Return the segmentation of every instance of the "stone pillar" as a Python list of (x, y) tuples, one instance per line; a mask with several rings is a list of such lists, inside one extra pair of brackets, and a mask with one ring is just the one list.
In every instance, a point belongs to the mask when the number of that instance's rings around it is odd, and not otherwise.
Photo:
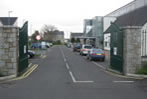
[(18, 59), (18, 35), (19, 31), (17, 27), (0, 27), (0, 71), (2, 75), (6, 76), (13, 75), (17, 75)]
[(124, 50), (123, 52), (124, 56), (124, 66), (123, 64), (124, 69), (124, 73), (127, 74), (132, 74), (136, 73), (137, 69), (139, 69), (141, 66), (141, 27), (131, 26), (127, 26), (129, 27), (124, 27), (123, 29), (124, 37), (123, 41), (124, 39), (123, 49), (124, 47), (123, 51)]

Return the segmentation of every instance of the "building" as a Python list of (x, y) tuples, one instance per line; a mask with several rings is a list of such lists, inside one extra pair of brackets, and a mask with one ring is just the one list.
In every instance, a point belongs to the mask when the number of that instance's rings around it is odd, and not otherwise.
[(84, 36), (91, 36), (89, 35), (88, 35), (92, 27), (92, 19), (85, 19), (84, 22), (84, 29), (83, 30)]
[(101, 16), (97, 16), (91, 19), (88, 19), (84, 20), (84, 31), (83, 29), (85, 37), (90, 37), (94, 39), (90, 40), (94, 42), (93, 43), (95, 46), (96, 47), (103, 49), (104, 47), (104, 43), (106, 44), (108, 40), (104, 40), (104, 32), (111, 24), (112, 21), (113, 23), (116, 19), (116, 17), (111, 17), (113, 16), (109, 17), (107, 16), (105, 17)]
[[(75, 43), (76, 42), (80, 42), (78, 43), (84, 44), (84, 38), (83, 40), (84, 34), (85, 33), (77, 32), (71, 32), (70, 37), (70, 42)], [(74, 41), (73, 42), (73, 40), (74, 40)]]
[[(79, 39), (80, 42), (78, 43), (84, 44), (92, 44), (93, 45), (92, 41), (90, 41), (94, 38), (85, 36), (85, 33), (71, 33), (70, 37), (71, 41), (74, 37), (75, 42)], [(90, 43), (90, 42), (91, 42), (92, 43)]]
[(75, 39), (82, 37), (84, 33), (75, 32), (71, 32), (70, 37), (70, 39), (74, 38)]
[(64, 43), (64, 32), (62, 31), (57, 31), (55, 34), (54, 38), (53, 36), (53, 41), (61, 41), (59, 42)]
[(0, 17), (0, 26), (17, 26), (17, 17)]
[[(104, 29), (105, 27), (104, 32), (105, 32), (109, 26), (110, 26), (111, 22), (113, 22), (118, 18), (122, 16), (127, 14), (128, 13), (135, 11), (137, 9), (139, 9), (147, 5), (147, 0), (135, 0), (127, 4), (122, 7), (121, 7), (118, 9), (110, 13), (103, 17), (106, 17), (104, 18), (109, 17), (109, 18), (111, 21), (109, 22), (108, 20), (108, 23), (109, 25), (104, 25)], [(110, 34), (108, 33), (106, 34), (104, 34), (104, 49), (106, 50), (110, 50), (110, 46), (109, 48), (110, 45), (106, 45), (111, 43), (110, 42), (108, 39), (110, 39)], [(113, 19), (115, 20), (111, 19), (110, 18), (110, 17), (115, 18)], [(139, 20), (141, 19), (136, 19)], [(126, 21), (125, 19), (124, 22)]]
[(102, 45), (103, 41), (102, 43), (103, 39), (103, 27), (102, 23), (103, 25), (102, 19), (103, 21), (103, 17), (99, 16), (97, 16), (91, 19), (85, 19), (84, 22), (84, 31), (83, 29), (85, 38), (87, 37), (86, 42), (89, 43), (90, 43), (89, 40), (92, 41), (92, 40), (88, 39), (88, 37), (92, 37), (93, 38), (94, 36), (95, 40), (94, 38), (93, 41), (93, 45), (100, 48), (103, 48), (103, 43)]
[[(139, 9), (147, 5), (147, 0), (135, 0), (131, 2), (108, 14), (104, 16), (97, 16), (91, 19), (85, 19), (84, 22), (84, 30), (83, 30), (85, 38), (88, 37), (86, 38), (91, 37), (96, 39), (93, 39), (94, 44), (96, 47), (104, 49), (109, 51), (110, 49), (110, 35), (111, 37), (110, 33), (104, 34), (104, 32), (108, 29), (111, 24), (112, 23), (116, 21), (118, 17), (122, 16), (126, 14), (136, 10), (137, 9)], [(86, 39), (86, 41), (88, 40), (90, 39)]]
[(110, 27), (105, 31), (105, 33), (110, 34), (111, 43), (110, 60), (110, 66), (111, 68), (119, 71), (122, 72), (127, 75), (128, 74), (134, 74), (139, 69), (143, 66), (146, 66), (147, 62), (147, 12), (146, 14), (147, 9), (147, 5), (142, 7), (141, 7), (124, 14), (125, 15), (118, 16), (116, 21), (112, 23)]
[(48, 42), (54, 42), (61, 41), (59, 42), (64, 43), (64, 33), (65, 32), (61, 31), (55, 30), (57, 31), (49, 32), (47, 33), (46, 31), (43, 35), (43, 40), (47, 41)]

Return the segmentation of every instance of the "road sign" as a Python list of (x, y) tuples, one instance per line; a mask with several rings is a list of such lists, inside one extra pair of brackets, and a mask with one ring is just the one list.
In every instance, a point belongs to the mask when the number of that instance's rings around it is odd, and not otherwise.
[(41, 36), (39, 35), (37, 35), (36, 38), (36, 40), (41, 40)]

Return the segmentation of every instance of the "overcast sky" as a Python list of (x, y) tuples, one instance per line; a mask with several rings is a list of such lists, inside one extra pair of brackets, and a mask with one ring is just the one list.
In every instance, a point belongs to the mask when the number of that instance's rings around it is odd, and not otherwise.
[(59, 30), (65, 31), (66, 37), (70, 35), (68, 34), (71, 32), (82, 32), (83, 30), (83, 20), (86, 19), (92, 18), (95, 16), (103, 16), (119, 8), (132, 1), (134, 0), (0, 0), (0, 17), (3, 17), (8, 16), (8, 11), (13, 11), (10, 15), (10, 16), (19, 18), (18, 21), (20, 27), (23, 24), (24, 20), (28, 20), (29, 22), (29, 34), (31, 34), (30, 32), (35, 30), (39, 30), (40, 31), (44, 24), (48, 24), (56, 26)]

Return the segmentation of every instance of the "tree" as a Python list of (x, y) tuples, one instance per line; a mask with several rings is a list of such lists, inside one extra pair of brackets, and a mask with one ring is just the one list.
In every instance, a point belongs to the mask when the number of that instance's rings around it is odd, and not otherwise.
[(57, 31), (58, 31), (56, 27), (52, 25), (44, 25), (41, 31), (42, 31), (43, 35), (43, 40), (47, 41), (52, 42), (56, 35), (55, 35)]
[(78, 37), (76, 40), (77, 43), (80, 43), (80, 39)]
[(74, 43), (75, 43), (75, 38), (71, 38), (71, 42)]

